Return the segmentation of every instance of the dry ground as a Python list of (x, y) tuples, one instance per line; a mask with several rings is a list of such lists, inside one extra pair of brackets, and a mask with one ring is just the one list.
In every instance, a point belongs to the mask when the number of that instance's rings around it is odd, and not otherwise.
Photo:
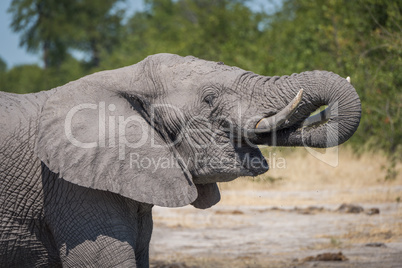
[[(154, 231), (151, 243), (151, 267), (398, 267), (402, 267), (402, 177), (401, 163), (397, 167), (399, 174), (394, 181), (385, 181), (386, 167), (386, 158), (380, 154), (365, 154), (358, 157), (345, 147), (340, 147), (339, 151), (329, 150), (317, 159), (303, 149), (265, 151), (271, 167), (269, 172), (256, 178), (241, 178), (229, 183), (220, 183), (222, 199), (218, 205), (206, 210), (198, 210), (190, 206), (174, 209), (154, 207)], [(355, 204), (339, 211), (340, 204)]]

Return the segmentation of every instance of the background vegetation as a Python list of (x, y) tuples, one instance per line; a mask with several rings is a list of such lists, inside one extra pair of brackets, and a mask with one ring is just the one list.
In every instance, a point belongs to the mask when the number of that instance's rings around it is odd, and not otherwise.
[[(387, 178), (396, 178), (395, 165), (402, 156), (402, 121), (401, 117), (402, 97), (402, 2), (385, 0), (293, 0), (273, 1), (279, 5), (275, 12), (253, 12), (244, 0), (144, 0), (147, 9), (129, 16), (122, 7), (127, 0), (13, 0), (9, 10), (13, 17), (10, 27), (21, 35), (21, 45), (33, 53), (40, 53), (43, 57), (43, 68), (36, 65), (21, 65), (9, 69), (0, 58), (0, 78), (1, 90), (19, 93), (33, 92), (50, 89), (99, 70), (115, 68), (136, 63), (151, 54), (166, 52), (183, 55), (192, 55), (205, 59), (219, 61), (264, 75), (281, 75), (316, 69), (326, 69), (345, 77), (350, 76), (362, 102), (363, 111), (361, 124), (357, 132), (348, 143), (359, 152), (369, 150), (385, 152), (390, 157)], [(87, 56), (82, 60), (78, 60), (71, 55), (75, 51), (82, 51)]]

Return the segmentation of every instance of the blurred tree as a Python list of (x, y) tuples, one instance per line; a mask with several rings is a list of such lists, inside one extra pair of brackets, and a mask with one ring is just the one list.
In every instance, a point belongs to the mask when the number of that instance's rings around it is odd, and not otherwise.
[(2, 83), (1, 88), (2, 91), (18, 93), (26, 93), (40, 91), (38, 90), (43, 89), (44, 78), (44, 72), (39, 66), (35, 65), (22, 65), (11, 68), (7, 73)]
[(12, 14), (13, 18), (10, 26), (13, 31), (22, 33), (20, 41), (20, 45), (26, 47), (29, 52), (36, 52), (40, 49), (42, 50), (43, 60), (45, 69), (49, 67), (59, 65), (63, 60), (67, 53), (67, 41), (68, 35), (72, 30), (68, 22), (68, 18), (71, 13), (68, 12), (68, 0), (60, 0), (56, 1), (50, 0), (13, 0), (8, 10)]
[(25, 46), (29, 52), (37, 52), (40, 47), (42, 51), (44, 64), (44, 68), (59, 66), (62, 61), (66, 59), (69, 49), (78, 49), (91, 54), (90, 66), (98, 66), (100, 61), (100, 53), (102, 49), (110, 52), (113, 46), (119, 41), (121, 24), (124, 14), (122, 8), (117, 8), (117, 3), (126, 1), (124, 0), (104, 0), (100, 1), (92, 0), (13, 0), (8, 11), (14, 16), (10, 26), (14, 31), (22, 33), (20, 45)]
[(67, 55), (66, 59), (56, 68), (43, 69), (36, 65), (24, 65), (16, 66), (3, 73), (0, 72), (0, 90), (5, 91), (19, 93), (28, 93), (46, 90), (68, 83), (68, 82), (79, 78), (88, 73), (83, 64), (69, 55)]
[(71, 47), (82, 51), (90, 53), (90, 67), (98, 67), (101, 60), (101, 53), (104, 52), (108, 54), (112, 52), (113, 48), (117, 45), (122, 38), (123, 30), (122, 22), (125, 13), (123, 8), (120, 4), (127, 0), (75, 0), (73, 1), (69, 1), (69, 8), (71, 11), (71, 17), (69, 23), (74, 29), (74, 31), (70, 38), (71, 38)]
[(0, 57), (0, 73), (2, 73), (6, 72), (7, 68), (7, 65), (5, 61)]
[(7, 69), (7, 65), (5, 61), (0, 57), (0, 91), (4, 85), (5, 81), (6, 73)]
[(120, 60), (128, 64), (143, 59), (145, 55), (167, 52), (185, 55), (192, 55), (206, 59), (223, 61), (228, 64), (241, 66), (246, 69), (252, 67), (253, 59), (258, 57), (258, 45), (255, 41), (260, 37), (261, 33), (258, 27), (264, 14), (253, 13), (241, 0), (232, 1), (226, 0), (213, 1), (199, 0), (180, 0), (176, 1), (170, 0), (146, 0), (146, 10), (135, 14), (127, 23), (126, 33), (121, 46), (107, 63), (116, 66)]

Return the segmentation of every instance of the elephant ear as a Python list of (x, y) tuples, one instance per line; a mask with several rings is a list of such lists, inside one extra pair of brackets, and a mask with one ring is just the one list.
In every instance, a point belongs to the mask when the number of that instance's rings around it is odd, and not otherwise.
[(142, 202), (168, 207), (177, 207), (189, 204), (197, 198), (197, 190), (183, 161), (179, 162), (180, 157), (176, 153), (149, 124), (142, 115), (141, 106), (130, 103), (127, 98), (120, 94), (104, 88), (94, 87), (84, 78), (53, 90), (44, 106), (40, 117), (35, 152), (43, 163), (53, 172), (58, 174), (60, 178), (81, 186), (115, 193)]
[(191, 204), (196, 208), (201, 209), (205, 209), (211, 207), (216, 204), (220, 201), (220, 194), (219, 189), (216, 183), (210, 183), (208, 184), (196, 184), (198, 195), (197, 199), (192, 203)]

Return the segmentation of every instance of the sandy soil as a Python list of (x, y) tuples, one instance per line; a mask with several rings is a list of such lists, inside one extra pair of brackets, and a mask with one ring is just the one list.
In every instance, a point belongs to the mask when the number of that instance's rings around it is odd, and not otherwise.
[[(151, 245), (151, 267), (177, 268), (198, 267), (354, 267), (375, 268), (402, 267), (402, 162), (397, 165), (398, 176), (393, 180), (384, 180), (388, 160), (379, 154), (357, 156), (349, 150), (342, 148), (337, 154), (339, 164), (332, 168), (303, 151), (276, 151), (274, 160), (272, 154), (267, 157), (272, 168), (269, 172), (256, 178), (240, 178), (232, 182), (220, 184), (222, 199), (220, 203), (208, 210), (199, 210), (189, 206), (182, 208), (154, 208), (154, 229)], [(281, 159), (286, 161), (286, 167), (282, 168), (278, 164)], [(345, 206), (340, 210), (340, 206), (345, 203), (352, 206)]]
[[(189, 206), (183, 208), (171, 209), (158, 207), (154, 208), (154, 230), (151, 246), (151, 256), (153, 267), (374, 267), (402, 267), (402, 205), (394, 204), (365, 204), (361, 206), (364, 210), (359, 213), (353, 213), (343, 210), (338, 210), (341, 205), (323, 205), (319, 207), (297, 207), (235, 206), (219, 205), (207, 210), (197, 210)], [(308, 261), (307, 257), (325, 253), (340, 253), (348, 259), (343, 261)], [(378, 208), (380, 213), (368, 215), (377, 212), (371, 208)], [(357, 205), (356, 212), (360, 210)]]

